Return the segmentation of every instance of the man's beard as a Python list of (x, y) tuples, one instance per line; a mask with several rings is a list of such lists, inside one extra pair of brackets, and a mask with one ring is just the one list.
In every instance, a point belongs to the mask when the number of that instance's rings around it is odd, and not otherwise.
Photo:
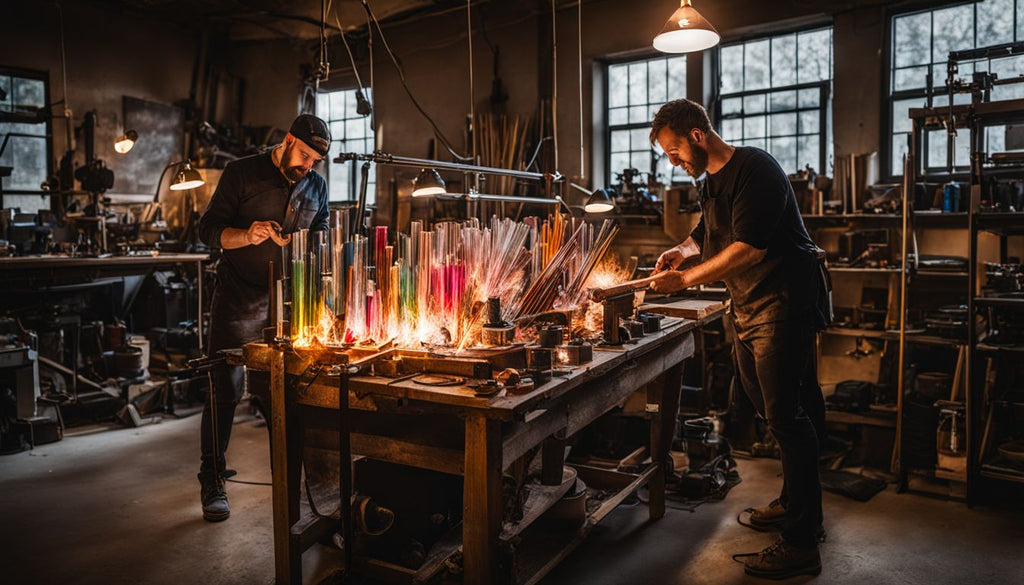
[(294, 145), (289, 144), (285, 146), (279, 166), (280, 170), (289, 181), (294, 182), (298, 182), (304, 178), (308, 171), (302, 166), (285, 166), (290, 160)]
[(692, 160), (686, 165), (690, 167), (687, 171), (695, 180), (706, 172), (708, 164), (708, 154), (707, 150), (689, 140), (687, 136), (687, 140), (690, 144), (691, 156)]

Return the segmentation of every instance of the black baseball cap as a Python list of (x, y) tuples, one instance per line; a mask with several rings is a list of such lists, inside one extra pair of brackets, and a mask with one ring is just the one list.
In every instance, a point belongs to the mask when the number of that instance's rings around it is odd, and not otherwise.
[(292, 124), (289, 133), (303, 142), (322, 156), (327, 156), (331, 140), (330, 130), (328, 124), (320, 118), (310, 114), (302, 114), (295, 119)]

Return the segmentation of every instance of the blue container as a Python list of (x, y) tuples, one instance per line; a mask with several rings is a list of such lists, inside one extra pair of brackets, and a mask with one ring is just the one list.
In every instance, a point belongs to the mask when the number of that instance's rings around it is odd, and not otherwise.
[(958, 212), (960, 208), (960, 187), (958, 183), (952, 181), (945, 184), (943, 190), (943, 204), (942, 208), (944, 212)]

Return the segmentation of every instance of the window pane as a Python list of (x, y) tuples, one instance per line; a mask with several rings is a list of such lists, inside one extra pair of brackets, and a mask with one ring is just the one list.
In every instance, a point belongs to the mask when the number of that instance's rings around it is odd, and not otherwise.
[(621, 173), (624, 169), (629, 168), (630, 160), (630, 156), (628, 152), (623, 153), (613, 153), (610, 158), (610, 174)]
[(896, 67), (927, 64), (929, 59), (931, 40), (931, 14), (926, 12), (918, 14), (896, 17), (894, 21), (894, 59)]
[(821, 151), (820, 146), (820, 138), (816, 135), (810, 136), (801, 136), (798, 142), (798, 154), (797, 165), (801, 170), (807, 164), (818, 171), (820, 166), (819, 159)]
[(638, 128), (630, 131), (630, 148), (633, 150), (641, 150), (650, 148), (650, 143), (649, 138), (650, 132), (649, 128)]
[(797, 93), (794, 89), (789, 91), (773, 92), (770, 96), (770, 110), (775, 111), (795, 109), (797, 105)]
[(891, 149), (892, 155), (891, 165), (893, 175), (899, 176), (903, 176), (903, 156), (908, 152), (908, 146), (909, 134), (905, 133), (897, 133), (892, 136), (892, 145)]
[(723, 46), (720, 51), (721, 69), (721, 93), (731, 93), (738, 92), (743, 90), (743, 44), (737, 44), (729, 46)]
[(797, 59), (796, 52), (796, 36), (792, 34), (771, 38), (771, 87), (781, 87), (797, 83), (796, 66)]
[(770, 80), (769, 73), (769, 39), (760, 41), (753, 41), (745, 43), (745, 53), (743, 65), (744, 81), (744, 87), (745, 91), (767, 88)]
[[(1013, 42), (1014, 38), (1013, 13), (1013, 0), (986, 0), (977, 5), (977, 32), (979, 45), (987, 46)], [(1017, 14), (1018, 18), (1022, 18), (1021, 14)]]
[(746, 115), (765, 112), (766, 108), (766, 98), (765, 94), (756, 94), (758, 95), (746, 96), (743, 99), (743, 113)]
[(893, 132), (910, 132), (912, 126), (908, 114), (910, 108), (924, 107), (925, 103), (924, 98), (913, 98), (915, 99), (900, 100), (893, 103), (892, 110), (892, 126)]
[(801, 134), (819, 133), (820, 129), (820, 117), (818, 111), (804, 111), (799, 113), (800, 128), (799, 130)]
[(820, 104), (821, 90), (817, 88), (808, 88), (799, 91), (799, 108), (818, 107)]
[[(902, 69), (894, 70), (893, 91), (899, 91), (911, 89), (923, 88), (927, 87), (927, 77), (929, 68), (924, 66)], [(933, 84), (941, 82), (944, 76), (935, 80)]]
[(966, 49), (974, 48), (974, 5), (962, 5), (935, 11), (933, 15), (933, 52), (932, 56), (934, 62), (943, 62), (947, 60), (949, 52)]
[(2, 99), (0, 99), (0, 110), (7, 111), (11, 111), (12, 98), (11, 77), (7, 76), (0, 76), (0, 95), (6, 96)]
[(614, 108), (609, 110), (609, 117), (608, 122), (611, 126), (626, 124), (628, 121), (628, 108)]
[[(946, 130), (928, 131), (927, 142), (927, 164), (928, 168), (944, 169), (948, 168), (947, 154), (948, 150), (947, 134)], [(963, 135), (954, 138), (954, 166), (963, 168), (969, 166), (969, 140)]]
[(45, 92), (43, 80), (29, 79), (15, 77), (13, 81), (13, 105), (16, 110), (25, 111), (45, 106)]
[(649, 85), (649, 97), (650, 103), (662, 103), (667, 101), (667, 82), (667, 70), (666, 72), (667, 61), (663, 59), (658, 59), (650, 61), (648, 67)]
[(722, 100), (722, 115), (725, 116), (733, 114), (738, 114), (742, 112), (743, 102), (741, 98), (727, 98)]
[(778, 161), (784, 172), (788, 174), (798, 171), (797, 163), (796, 140), (794, 137), (782, 137), (770, 139), (770, 147), (769, 151), (772, 155)]
[(345, 122), (342, 120), (335, 121), (330, 121), (329, 123), (331, 138), (337, 140), (343, 140), (346, 138), (345, 129)]
[(1024, 42), (1024, 0), (1017, 0), (1016, 8), (1016, 12), (1015, 14), (1017, 23), (1015, 40), (1018, 42)]
[(356, 119), (348, 120), (345, 125), (345, 138), (349, 140), (359, 138), (365, 138), (365, 123), (363, 118), (358, 118)]
[(609, 107), (614, 108), (628, 105), (628, 69), (627, 65), (611, 65), (608, 69), (608, 93)]
[(726, 119), (721, 121), (721, 134), (723, 139), (727, 141), (733, 141), (742, 139), (743, 125), (742, 119)]
[(831, 28), (798, 34), (798, 42), (799, 72), (798, 79), (799, 83), (807, 83), (827, 80), (831, 78)]
[(648, 108), (645, 106), (635, 106), (629, 108), (629, 123), (642, 123), (649, 122), (648, 115)]
[(316, 108), (317, 116), (324, 120), (328, 120), (332, 118), (330, 110), (330, 94), (325, 92), (321, 92), (317, 94), (316, 101)]
[[(330, 110), (332, 113), (332, 119), (340, 119), (344, 117), (345, 106), (344, 103), (345, 98), (343, 90), (329, 93)], [(333, 133), (331, 137), (335, 137)]]
[(617, 130), (611, 132), (610, 149), (611, 152), (627, 152), (629, 149), (629, 132)]
[(677, 57), (668, 60), (668, 93), (667, 98), (668, 100), (686, 97), (686, 62), (685, 57)]
[(634, 151), (631, 155), (630, 161), (631, 167), (648, 173), (651, 170), (652, 158), (650, 151)]
[(764, 137), (766, 134), (766, 116), (752, 116), (743, 119), (744, 139)]
[(647, 71), (646, 62), (634, 63), (629, 65), (629, 105), (647, 104)]
[(770, 130), (772, 136), (793, 135), (797, 134), (797, 115), (794, 113), (786, 113), (784, 114), (776, 114), (770, 116)]
[(13, 167), (11, 175), (4, 179), (4, 188), (12, 190), (40, 190), (41, 183), (46, 179), (47, 163), (46, 140), (42, 138), (11, 137), (3, 154), (0, 158), (0, 166), (9, 166)]
[(755, 147), (763, 150), (767, 150), (767, 146), (765, 138), (759, 138), (757, 139), (749, 139), (744, 141), (743, 145)]

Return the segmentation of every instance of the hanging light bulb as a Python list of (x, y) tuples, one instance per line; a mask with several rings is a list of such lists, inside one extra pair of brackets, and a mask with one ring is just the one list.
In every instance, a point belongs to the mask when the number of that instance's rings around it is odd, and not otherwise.
[(138, 138), (138, 133), (134, 130), (128, 130), (125, 134), (116, 139), (114, 146), (115, 151), (120, 154), (127, 154), (133, 147)]
[(691, 5), (691, 0), (681, 0), (681, 5), (668, 20), (660, 33), (654, 38), (653, 43), (654, 48), (664, 53), (683, 53), (700, 51), (713, 47), (719, 43), (720, 36), (716, 29)]
[(193, 189), (206, 184), (198, 171), (192, 168), (189, 160), (186, 160), (180, 167), (176, 178), (169, 187), (169, 189), (175, 191)]
[(434, 169), (422, 168), (418, 175), (413, 181), (413, 188), (412, 197), (421, 197), (437, 195), (442, 195), (447, 192), (445, 183), (441, 178), (438, 172)]

